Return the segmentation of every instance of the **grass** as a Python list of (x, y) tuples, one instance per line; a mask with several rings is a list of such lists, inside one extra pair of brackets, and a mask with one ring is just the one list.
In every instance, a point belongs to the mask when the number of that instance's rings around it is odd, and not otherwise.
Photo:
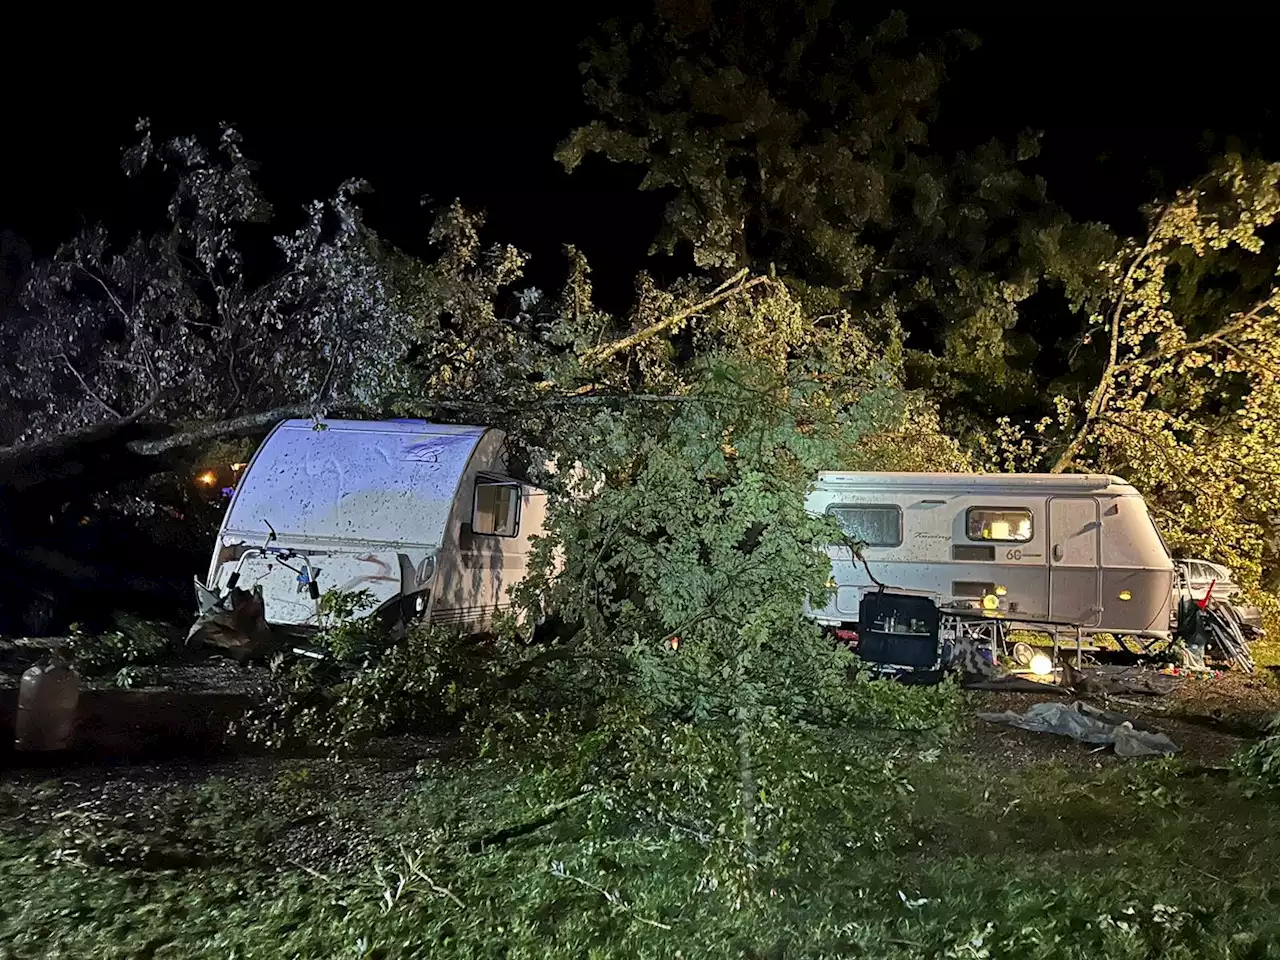
[[(56, 821), (34, 832), (12, 817), (0, 838), (0, 957), (802, 957), (1280, 957), (1279, 893), (1271, 879), (1280, 851), (1273, 799), (1249, 796), (1230, 780), (1169, 761), (1088, 766), (1076, 745), (1064, 745), (1063, 761), (1017, 766), (954, 748), (918, 748), (901, 762), (899, 789), (864, 817), (857, 783), (848, 784), (849, 804), (826, 810), (823, 856), (802, 875), (780, 873), (736, 887), (698, 838), (614, 815), (597, 802), (571, 804), (541, 827), (503, 837), (502, 825), (527, 823), (547, 807), (542, 785), (499, 760), (427, 764), (404, 794), (360, 809), (361, 854), (353, 859), (291, 859), (277, 852), (325, 800), (300, 772), (287, 770), (254, 793), (224, 778), (168, 794), (154, 823)], [(49, 801), (48, 784), (0, 797), (0, 813), (18, 814), (25, 803)], [(264, 804), (263, 788), (285, 800)]]
[(1269, 633), (1265, 638), (1252, 644), (1250, 652), (1255, 662), (1260, 668), (1275, 667), (1280, 666), (1280, 639)]

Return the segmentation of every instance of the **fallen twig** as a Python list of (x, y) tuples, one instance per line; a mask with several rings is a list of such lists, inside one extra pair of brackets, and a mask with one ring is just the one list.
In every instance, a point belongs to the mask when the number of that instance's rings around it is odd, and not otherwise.
[(467, 841), (469, 849), (473, 852), (479, 852), (485, 848), (499, 845), (517, 837), (529, 834), (553, 822), (565, 811), (590, 797), (590, 792), (585, 791), (575, 796), (547, 806), (535, 819), (512, 825), (478, 837), (473, 837)]
[(312, 867), (301, 862), (295, 859), (289, 859), (287, 862), (314, 877), (328, 882), (332, 880), (332, 877), (317, 870)]
[(558, 878), (575, 882), (588, 888), (600, 894), (610, 903), (623, 909), (633, 916), (638, 921), (662, 930), (672, 930), (671, 926), (639, 915), (632, 910), (630, 905), (623, 901), (619, 895), (580, 877), (570, 874), (565, 867), (563, 861), (553, 861), (551, 865), (551, 873)]

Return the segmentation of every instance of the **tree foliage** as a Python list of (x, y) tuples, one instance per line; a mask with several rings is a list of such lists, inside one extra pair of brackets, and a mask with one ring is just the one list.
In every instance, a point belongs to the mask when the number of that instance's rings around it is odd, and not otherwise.
[[(825, 1), (787, 7), (744, 0), (716, 3), (660, 5), (656, 16), (631, 24), (613, 23), (587, 45), (585, 94), (596, 118), (563, 141), (557, 156), (570, 171), (592, 154), (643, 168), (642, 189), (663, 190), (670, 199), (655, 250), (690, 252), (695, 265), (720, 276), (744, 266), (777, 272), (815, 316), (838, 304), (901, 359), (907, 383), (927, 387), (952, 434), (998, 452), (992, 464), (1005, 469), (1099, 469), (1123, 474), (1148, 496), (1175, 549), (1217, 557), (1254, 583), (1277, 554), (1273, 450), (1274, 258), (1261, 249), (1275, 216), (1272, 166), (1230, 157), (1205, 178), (1152, 207), (1149, 236), (1124, 241), (1100, 225), (1078, 223), (1049, 201), (1046, 184), (1026, 171), (1039, 140), (1030, 132), (1013, 145), (992, 142), (955, 151), (931, 144), (950, 64), (972, 41), (960, 35), (913, 43), (898, 13), (864, 32)], [(1071, 344), (1068, 373), (1047, 388), (1034, 364), (1039, 351)], [(1033, 430), (1020, 422), (1033, 410), (1042, 417)]]
[(1149, 233), (1124, 245), (1100, 264), (1097, 277), (1078, 302), (1089, 323), (1072, 351), (1072, 371), (1047, 389), (1055, 404), (1054, 412), (1029, 425), (1003, 418), (994, 424), (986, 448), (991, 467), (1008, 470), (1079, 470), (1119, 474), (1142, 491), (1176, 554), (1214, 558), (1234, 568), (1246, 584), (1275, 587), (1280, 488), (1274, 455), (1280, 396), (1275, 387), (1278, 338), (1276, 256), (1268, 244), (1280, 207), (1278, 165), (1228, 154), (1199, 180), (1148, 209)]
[(124, 169), (132, 177), (158, 167), (174, 179), (163, 230), (118, 243), (101, 225), (86, 229), (35, 270), (25, 290), (22, 310), (11, 312), (1, 332), (8, 360), (2, 385), (12, 427), (23, 424), (16, 439), (54, 436), (90, 426), (150, 421), (180, 423), (244, 417), (284, 408), (377, 408), (396, 381), (408, 344), (409, 325), (382, 267), (377, 239), (364, 225), (354, 199), (365, 185), (350, 180), (329, 200), (309, 204), (300, 228), (274, 237), (274, 256), (263, 256), (272, 209), (253, 179), (254, 166), (242, 152), (238, 132), (225, 128), (214, 150), (187, 136), (156, 143), (146, 123), (138, 125), (143, 139), (125, 154)]
[(436, 255), (428, 261), (399, 254), (390, 260), (399, 298), (412, 319), (409, 330), (413, 343), (404, 365), (406, 373), (398, 400), (406, 410), (421, 404), (423, 397), (459, 402), (514, 404), (532, 397), (533, 384), (545, 378), (552, 346), (534, 314), (543, 303), (540, 290), (517, 288), (526, 261), (523, 253), (506, 244), (485, 245), (480, 239), (485, 217), (454, 202), (437, 213), (428, 236)]
[(1103, 266), (1104, 287), (1079, 363), (1092, 385), (1077, 401), (1069, 387), (1060, 394), (1058, 418), (1039, 424), (1053, 470), (1093, 470), (1123, 475), (1143, 491), (1175, 550), (1215, 558), (1232, 566), (1251, 584), (1259, 583), (1264, 562), (1274, 571), (1274, 523), (1280, 512), (1280, 388), (1280, 290), (1275, 283), (1277, 258), (1265, 242), (1280, 212), (1280, 165), (1228, 155), (1207, 175), (1149, 211), (1150, 231), (1143, 240), (1130, 242)]
[(778, 271), (819, 314), (837, 305), (849, 308), (861, 324), (882, 326), (889, 338), (910, 335), (914, 382), (980, 410), (1012, 411), (1033, 400), (1036, 384), (1029, 367), (1038, 347), (1022, 316), (1022, 306), (1050, 275), (1073, 297), (1081, 274), (1114, 246), (1105, 230), (1076, 224), (1046, 199), (1045, 184), (1025, 171), (1025, 162), (1038, 151), (1038, 136), (1028, 132), (1013, 146), (993, 141), (956, 152), (933, 147), (928, 140), (949, 63), (975, 41), (961, 33), (923, 44), (907, 39), (905, 17), (896, 13), (863, 34), (824, 0), (788, 6), (752, 0), (673, 6), (674, 13), (635, 24), (612, 23), (587, 49), (585, 92), (597, 118), (569, 135), (557, 156), (572, 171), (591, 153), (644, 168), (643, 189), (663, 190), (671, 197), (655, 250), (691, 252), (695, 265), (721, 274), (741, 268)]

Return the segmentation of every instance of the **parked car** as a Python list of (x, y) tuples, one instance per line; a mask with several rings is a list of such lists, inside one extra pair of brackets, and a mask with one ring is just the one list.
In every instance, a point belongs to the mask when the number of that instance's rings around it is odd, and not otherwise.
[(1235, 582), (1233, 572), (1224, 565), (1200, 559), (1179, 559), (1175, 561), (1178, 584), (1176, 588), (1178, 598), (1203, 599), (1212, 585), (1212, 600), (1231, 602), (1244, 624), (1258, 631), (1262, 629), (1261, 611), (1255, 606), (1242, 604), (1243, 588)]
[(1177, 559), (1175, 563), (1182, 583), (1195, 599), (1202, 599), (1212, 585), (1214, 599), (1229, 600), (1244, 592), (1235, 581), (1232, 571), (1227, 566), (1200, 559)]

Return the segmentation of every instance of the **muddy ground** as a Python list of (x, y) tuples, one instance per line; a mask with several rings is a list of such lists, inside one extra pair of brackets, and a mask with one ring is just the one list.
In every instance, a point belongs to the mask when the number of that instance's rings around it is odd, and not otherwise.
[[(253, 693), (260, 688), (267, 672), (263, 667), (243, 666), (225, 657), (203, 651), (191, 650), (167, 662), (148, 665), (145, 669), (146, 681), (133, 689), (161, 689), (173, 691), (197, 691), (227, 693)], [(55, 647), (65, 642), (62, 638), (0, 638), (0, 690), (16, 688), (24, 671), (48, 656)], [(114, 674), (107, 672), (99, 676), (83, 675), (81, 681), (84, 689), (119, 689)]]

